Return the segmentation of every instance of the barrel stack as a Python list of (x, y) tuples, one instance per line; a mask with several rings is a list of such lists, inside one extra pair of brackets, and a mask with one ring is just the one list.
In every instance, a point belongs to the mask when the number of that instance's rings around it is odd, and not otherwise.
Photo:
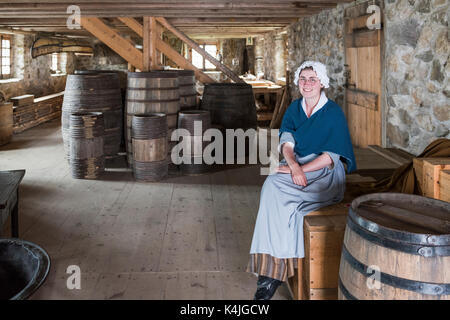
[[(152, 71), (148, 72), (128, 72), (126, 107), (126, 133), (125, 131), (127, 150), (128, 163), (131, 167), (133, 163), (133, 152), (131, 136), (132, 124), (133, 115), (144, 115), (154, 113), (164, 113), (166, 116), (168, 129), (167, 134), (168, 146), (167, 153), (170, 157), (170, 151), (176, 143), (170, 141), (171, 133), (176, 129), (177, 123), (177, 115), (180, 108), (180, 100), (178, 79), (178, 75), (172, 72), (158, 71)], [(173, 168), (173, 164), (169, 162), (169, 166)]]
[(180, 111), (188, 110), (197, 109), (197, 95), (195, 81), (195, 74), (193, 70), (177, 70), (178, 75), (180, 98)]
[(131, 134), (133, 153), (133, 171), (135, 179), (141, 181), (157, 181), (165, 178), (168, 174), (168, 153), (167, 132), (168, 128), (167, 123), (167, 116), (162, 113), (153, 113), (155, 114), (137, 115), (132, 115), (132, 122)]
[[(206, 164), (203, 158), (203, 154), (205, 147), (211, 142), (207, 141), (203, 141), (203, 135), (205, 131), (211, 127), (210, 112), (203, 110), (188, 110), (184, 111), (180, 111), (178, 118), (178, 129), (185, 129), (190, 134), (182, 137), (186, 141), (185, 145), (189, 154), (180, 154), (183, 158), (183, 162), (180, 166), (181, 172), (184, 174), (199, 174), (207, 172), (210, 170), (210, 165)], [(195, 130), (195, 125), (198, 125), (201, 130)]]
[(69, 161), (71, 169), (72, 177), (78, 179), (98, 179), (103, 173), (105, 168), (104, 145), (104, 118), (102, 113), (95, 112), (89, 113), (72, 113), (69, 120), (70, 124), (69, 136), (70, 154)]
[(62, 135), (67, 158), (70, 159), (70, 141), (69, 137), (70, 127), (70, 117), (72, 113), (80, 113), (99, 112), (103, 113), (104, 121), (104, 154), (107, 159), (116, 157), (119, 152), (123, 133), (123, 107), (118, 74), (113, 72), (109, 73), (98, 73), (72, 74), (67, 76), (66, 84), (62, 108)]

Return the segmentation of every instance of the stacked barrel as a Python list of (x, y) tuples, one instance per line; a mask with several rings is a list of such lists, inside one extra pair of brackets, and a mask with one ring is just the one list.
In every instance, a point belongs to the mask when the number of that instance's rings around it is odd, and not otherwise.
[(178, 76), (179, 85), (180, 101), (180, 110), (185, 111), (183, 110), (197, 109), (197, 95), (195, 83), (195, 74), (193, 70), (177, 70)]
[(167, 134), (168, 146), (167, 153), (170, 157), (170, 150), (177, 142), (170, 142), (171, 133), (177, 127), (177, 115), (180, 108), (180, 102), (178, 78), (178, 73), (161, 71), (151, 71), (149, 72), (128, 72), (128, 82), (126, 104), (126, 129), (125, 133), (126, 139), (128, 162), (130, 166), (133, 164), (132, 139), (131, 140), (132, 120), (134, 115), (145, 115), (151, 113), (164, 113), (166, 116), (168, 129)]
[(96, 112), (90, 113), (72, 113), (69, 118), (70, 129), (69, 130), (70, 152), (69, 161), (73, 178), (80, 179), (97, 179), (104, 171), (105, 166), (104, 149), (104, 118), (102, 113)]
[[(200, 174), (209, 171), (210, 166), (204, 162), (203, 156), (204, 148), (211, 142), (207, 141), (203, 141), (203, 135), (205, 131), (211, 127), (210, 112), (203, 110), (189, 110), (185, 111), (180, 111), (178, 118), (178, 128), (187, 130), (189, 134), (182, 138), (186, 141), (184, 151), (190, 154), (180, 154), (183, 158), (183, 162), (180, 166), (181, 172), (185, 174)], [(198, 128), (195, 131), (197, 124)]]
[(119, 78), (117, 73), (88, 73), (86, 74), (70, 74), (67, 78), (62, 109), (62, 135), (67, 158), (70, 159), (70, 141), (69, 137), (70, 129), (70, 115), (73, 113), (102, 112), (104, 121), (104, 154), (106, 158), (116, 157), (120, 149), (123, 127), (123, 107), (120, 88)]
[(167, 127), (167, 115), (160, 113), (154, 113), (156, 114), (136, 115), (132, 116), (131, 138), (132, 142), (133, 168), (134, 176), (136, 180), (147, 181), (157, 181), (162, 179), (168, 175), (168, 163), (167, 159), (168, 155)]

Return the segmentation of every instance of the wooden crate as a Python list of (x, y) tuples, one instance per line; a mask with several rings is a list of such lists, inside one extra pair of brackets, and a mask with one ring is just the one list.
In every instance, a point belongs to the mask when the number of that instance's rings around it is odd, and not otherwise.
[(439, 199), (445, 201), (450, 202), (450, 170), (441, 170), (440, 173), (439, 180), (439, 184), (440, 192)]
[(347, 215), (349, 208), (351, 199), (345, 197), (341, 203), (329, 206), (323, 208), (312, 212), (305, 216), (304, 223), (305, 258), (298, 260), (298, 269), (295, 269), (295, 275), (287, 280), (295, 299), (296, 300), (310, 299), (315, 300), (324, 300), (337, 299), (337, 280), (341, 250)]
[(304, 264), (303, 268), (305, 280), (305, 298), (313, 300), (322, 300), (337, 299), (338, 278), (341, 253), (347, 217), (346, 215), (335, 215), (331, 216), (306, 216), (304, 224), (305, 252)]
[(419, 184), (419, 189), (422, 195), (431, 198), (440, 199), (440, 171), (445, 170), (450, 170), (450, 160), (449, 156), (444, 158), (417, 158), (413, 160), (413, 164), (415, 173)]

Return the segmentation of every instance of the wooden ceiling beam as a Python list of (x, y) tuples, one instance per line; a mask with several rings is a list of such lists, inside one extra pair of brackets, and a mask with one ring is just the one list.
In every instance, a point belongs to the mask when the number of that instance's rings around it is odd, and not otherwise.
[(81, 17), (81, 23), (84, 28), (108, 46), (127, 61), (137, 68), (141, 70), (143, 69), (143, 57), (142, 52), (137, 49), (126, 39), (122, 37), (116, 32), (106, 25), (101, 19), (97, 18), (91, 18)]
[(165, 18), (161, 17), (157, 17), (156, 20), (163, 26), (184, 42), (190, 47), (197, 51), (201, 55), (206, 59), (210, 61), (215, 67), (221, 71), (228, 77), (232, 80), (237, 83), (243, 82), (243, 80), (238, 77), (235, 73), (223, 64), (210, 55), (194, 41), (181, 31), (176, 28), (168, 22)]

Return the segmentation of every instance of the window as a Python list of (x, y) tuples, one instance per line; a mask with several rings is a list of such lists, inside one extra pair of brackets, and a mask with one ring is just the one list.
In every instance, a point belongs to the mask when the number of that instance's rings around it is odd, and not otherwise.
[(52, 53), (51, 58), (51, 72), (52, 70), (55, 74), (58, 70), (58, 53)]
[(1, 57), (0, 79), (4, 79), (10, 78), (12, 77), (11, 72), (11, 37), (8, 35), (0, 35), (1, 45), (0, 51)]
[[(192, 62), (194, 66), (200, 69), (207, 70), (215, 69), (216, 67), (208, 60), (207, 60), (201, 55), (196, 51), (193, 48), (192, 53)], [(200, 47), (202, 48), (209, 54), (218, 60), (220, 60), (220, 58), (216, 55), (218, 55), (217, 46), (216, 44), (201, 44)]]

